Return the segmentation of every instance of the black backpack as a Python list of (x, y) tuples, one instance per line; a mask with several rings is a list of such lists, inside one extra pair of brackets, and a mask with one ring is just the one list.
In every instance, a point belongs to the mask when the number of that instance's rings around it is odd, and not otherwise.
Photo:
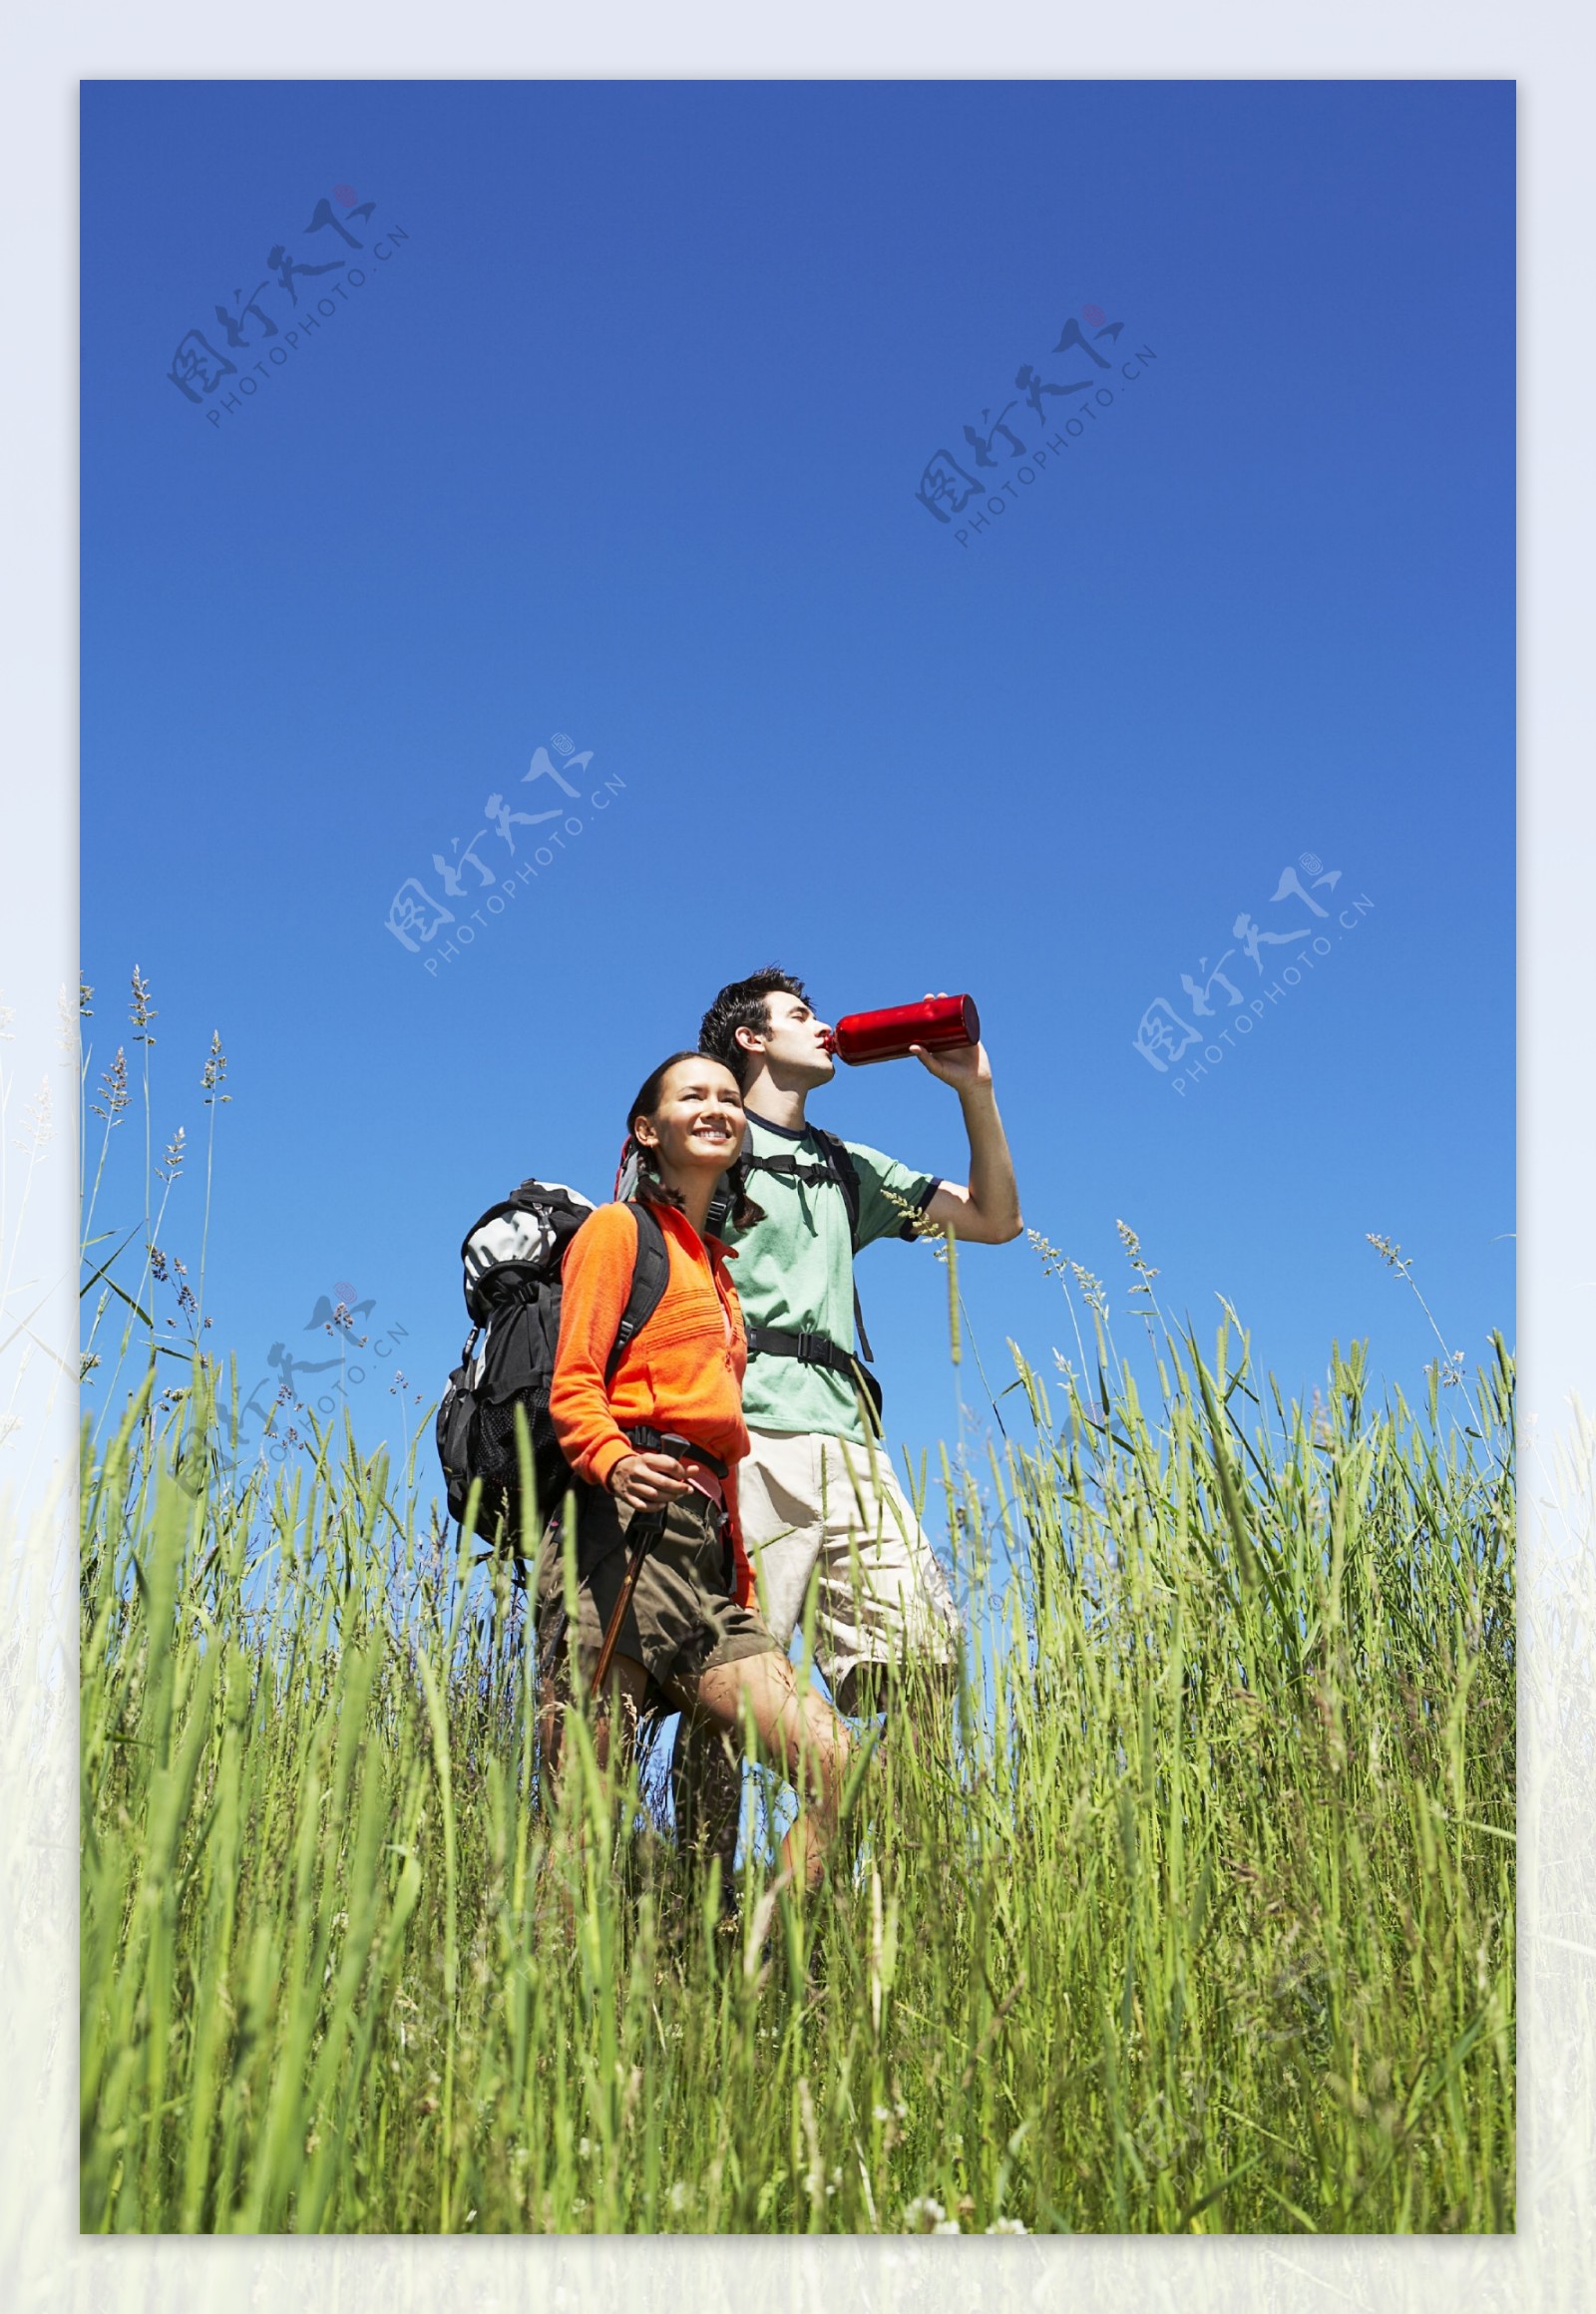
[[(461, 1244), (465, 1300), (472, 1331), (441, 1401), (435, 1430), (451, 1518), (463, 1523), (473, 1480), (483, 1482), (474, 1530), (485, 1542), (522, 1556), (522, 1487), (516, 1435), (516, 1407), (523, 1407), (529, 1429), (539, 1535), (546, 1529), (575, 1482), (550, 1420), (549, 1399), (560, 1326), (563, 1258), (572, 1240), (596, 1208), (578, 1192), (532, 1178), (479, 1218)], [(638, 1232), (633, 1282), (605, 1368), (610, 1379), (625, 1348), (660, 1303), (668, 1277), (668, 1256), (660, 1223), (644, 1203), (629, 1200)]]

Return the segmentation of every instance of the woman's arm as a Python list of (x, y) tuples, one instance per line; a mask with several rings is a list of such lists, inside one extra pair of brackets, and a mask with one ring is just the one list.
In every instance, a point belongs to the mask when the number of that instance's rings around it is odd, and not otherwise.
[(604, 1371), (631, 1288), (637, 1249), (635, 1218), (621, 1205), (599, 1208), (573, 1239), (563, 1266), (562, 1318), (550, 1398), (551, 1419), (563, 1452), (581, 1479), (607, 1489), (634, 1509), (652, 1509), (686, 1490), (686, 1480), (673, 1456), (638, 1453), (613, 1418)]
[(564, 1260), (562, 1315), (550, 1400), (550, 1416), (562, 1450), (579, 1477), (593, 1485), (605, 1486), (613, 1468), (634, 1450), (610, 1409), (604, 1371), (628, 1296), (635, 1264), (637, 1243), (635, 1219), (622, 1205), (599, 1208), (575, 1235)]

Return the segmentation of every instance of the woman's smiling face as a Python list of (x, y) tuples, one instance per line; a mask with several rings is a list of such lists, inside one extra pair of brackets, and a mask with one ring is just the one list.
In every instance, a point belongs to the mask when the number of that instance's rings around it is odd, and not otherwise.
[(632, 1126), (638, 1145), (656, 1149), (663, 1174), (721, 1172), (740, 1156), (746, 1129), (741, 1091), (730, 1069), (709, 1057), (698, 1057), (674, 1063), (666, 1074), (653, 1116), (638, 1115)]

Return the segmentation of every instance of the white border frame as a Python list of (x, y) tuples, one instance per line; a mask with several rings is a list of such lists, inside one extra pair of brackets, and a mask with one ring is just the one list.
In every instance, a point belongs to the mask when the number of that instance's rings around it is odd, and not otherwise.
[[(1589, 1674), (1596, 1603), (1592, 1435), (1573, 1426), (1570, 1394), (1596, 1407), (1596, 1097), (1587, 1024), (1596, 987), (1596, 806), (1592, 800), (1592, 455), (1588, 446), (1589, 220), (1596, 211), (1596, 18), (1588, 8), (1456, 4), (1445, 14), (1401, 0), (1285, 8), (1276, 0), (1219, 0), (1200, 12), (1164, 0), (1070, 14), (1025, 0), (990, 25), (964, 5), (821, 0), (801, 14), (685, 0), (667, 13), (632, 0), (578, 18), (525, 20), (470, 0), (449, 11), (447, 39), (415, 0), (347, 0), (338, 11), (282, 0), (264, 20), (223, 23), (216, 10), (158, 0), (133, 21), (104, 9), (15, 0), (0, 95), (0, 215), (8, 220), (7, 309), (18, 343), (0, 381), (6, 443), (22, 447), (0, 634), (16, 705), (0, 827), (0, 994), (17, 1012), (7, 1062), (26, 1083), (49, 1071), (64, 1091), (53, 1154), (34, 1182), (23, 1261), (46, 1295), (35, 1329), (69, 1360), (75, 1345), (74, 1077), (56, 1047), (57, 988), (76, 986), (76, 157), (79, 78), (1516, 79), (1520, 85), (1524, 540), (1521, 878), (1522, 1371), (1526, 1453), (1520, 1562), (1526, 1591), (1559, 1605), (1562, 1645), (1525, 1615), (1520, 2229), (1516, 2238), (953, 2241), (81, 2240), (76, 2231), (76, 1798), (70, 1583), (51, 1607), (47, 1583), (75, 1450), (72, 1401), (37, 1355), (24, 1396), (23, 1494), (0, 1506), (0, 1584), (23, 1663), (0, 1668), (5, 1882), (0, 1891), (6, 2101), (0, 2180), (0, 2272), (14, 2308), (290, 2309), (556, 2309), (697, 2306), (932, 2308), (1234, 2309), (1580, 2309), (1596, 2304), (1596, 1847), (1588, 1828), (1596, 1738)], [(23, 1589), (12, 1592), (18, 1526), (34, 1535)], [(1542, 1892), (1554, 1894), (1560, 1935), (1536, 1930)], [(1436, 961), (1460, 994), (1465, 959)]]

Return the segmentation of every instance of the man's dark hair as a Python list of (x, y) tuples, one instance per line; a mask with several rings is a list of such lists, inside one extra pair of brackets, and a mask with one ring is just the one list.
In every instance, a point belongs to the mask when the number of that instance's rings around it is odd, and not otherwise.
[(727, 1065), (745, 1088), (753, 1069), (753, 1058), (736, 1040), (736, 1030), (742, 1027), (763, 1035), (768, 1029), (767, 998), (780, 991), (809, 1001), (804, 983), (773, 964), (722, 987), (700, 1022), (699, 1050)]
[(810, 990), (778, 964), (766, 964), (762, 971), (750, 971), (745, 981), (727, 981), (698, 1024), (698, 1050), (725, 1064), (743, 1088), (754, 1071), (754, 1055), (745, 1052), (737, 1041), (739, 1027), (752, 1027), (757, 1037), (770, 1030), (770, 1014), (766, 1009), (766, 999), (780, 994), (810, 1002)]

